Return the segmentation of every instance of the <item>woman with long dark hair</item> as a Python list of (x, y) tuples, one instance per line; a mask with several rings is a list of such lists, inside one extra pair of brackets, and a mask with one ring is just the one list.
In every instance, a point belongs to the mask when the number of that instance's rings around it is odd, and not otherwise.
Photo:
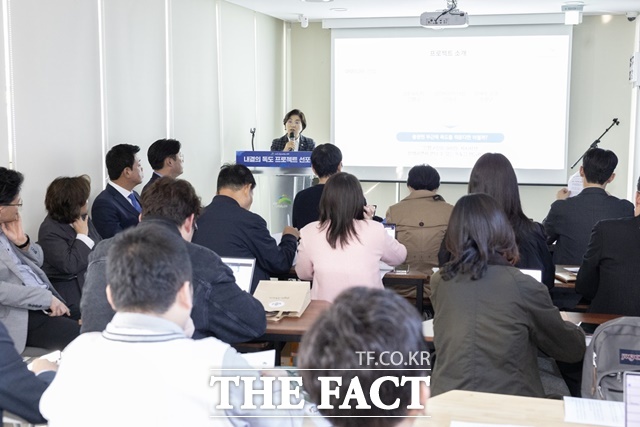
[(300, 232), (301, 239), (295, 269), (299, 278), (306, 280), (313, 279), (312, 298), (333, 301), (342, 290), (355, 286), (383, 287), (378, 263), (382, 261), (390, 265), (398, 265), (406, 259), (407, 252), (405, 247), (387, 233), (381, 224), (371, 219), (373, 212), (365, 208), (365, 200), (360, 183), (356, 177), (347, 173), (338, 173), (330, 177), (325, 185), (320, 202), (320, 219), (305, 226)]
[[(554, 287), (555, 268), (551, 254), (546, 243), (546, 238), (542, 225), (528, 218), (523, 212), (519, 192), (516, 174), (509, 160), (503, 155), (499, 153), (485, 153), (476, 162), (471, 172), (468, 188), (468, 193), (485, 193), (493, 197), (505, 214), (514, 232), (519, 254), (519, 259), (515, 266), (524, 269), (541, 270), (541, 282), (550, 289)], [(441, 266), (449, 259), (447, 254), (440, 253), (439, 259)]]
[(488, 194), (472, 194), (462, 197), (454, 207), (444, 244), (451, 254), (451, 259), (431, 278), (432, 292), (431, 300), (434, 308), (434, 342), (437, 358), (431, 381), (433, 395), (456, 389), (529, 396), (544, 397), (537, 361), (538, 349), (557, 360), (565, 362), (579, 362), (585, 353), (584, 333), (575, 324), (563, 321), (557, 308), (553, 306), (548, 291), (543, 285), (513, 266), (518, 261), (519, 255), (514, 232), (506, 215), (497, 202)]

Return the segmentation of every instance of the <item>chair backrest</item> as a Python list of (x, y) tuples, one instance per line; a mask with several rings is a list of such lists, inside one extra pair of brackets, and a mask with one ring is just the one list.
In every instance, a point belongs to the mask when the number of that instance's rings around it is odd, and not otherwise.
[(623, 401), (623, 376), (626, 371), (640, 371), (640, 317), (622, 317), (601, 324), (595, 331), (586, 351), (583, 364), (582, 387), (582, 397), (602, 400)]
[(19, 427), (35, 427), (35, 425), (30, 423), (18, 416), (8, 412), (4, 411), (2, 415), (2, 424), (0, 424), (4, 426)]

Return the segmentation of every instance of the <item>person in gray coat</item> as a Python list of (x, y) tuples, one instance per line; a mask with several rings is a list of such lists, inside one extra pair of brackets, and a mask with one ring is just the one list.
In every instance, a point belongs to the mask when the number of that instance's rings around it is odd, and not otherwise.
[(22, 205), (20, 190), (24, 178), (20, 172), (0, 167), (0, 319), (7, 329), (19, 354), (23, 351), (26, 345), (56, 350), (62, 349), (79, 334), (79, 323), (67, 317), (70, 313), (62, 298), (52, 286), (41, 267), (43, 263), (43, 251), (24, 231), (19, 210)]

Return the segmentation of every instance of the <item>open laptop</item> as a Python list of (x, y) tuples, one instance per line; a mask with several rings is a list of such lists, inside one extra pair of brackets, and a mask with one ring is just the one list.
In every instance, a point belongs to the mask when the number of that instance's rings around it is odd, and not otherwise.
[(623, 378), (624, 383), (623, 387), (623, 391), (625, 411), (625, 427), (636, 427), (640, 426), (640, 372), (626, 371)]
[(237, 284), (241, 289), (247, 292), (250, 292), (256, 261), (254, 258), (239, 258), (221, 257), (222, 261), (228, 266), (229, 266), (233, 273)]

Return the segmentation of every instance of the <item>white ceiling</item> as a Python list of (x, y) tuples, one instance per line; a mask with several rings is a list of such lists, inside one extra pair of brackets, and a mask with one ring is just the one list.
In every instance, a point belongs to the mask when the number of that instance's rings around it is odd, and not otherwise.
[[(311, 22), (326, 19), (357, 18), (375, 18), (418, 17), (422, 12), (440, 10), (446, 8), (446, 0), (334, 0), (326, 2), (314, 0), (225, 0), (231, 3), (275, 17), (285, 21), (298, 22), (298, 14), (305, 14)], [(504, 15), (560, 13), (562, 4), (568, 2), (561, 0), (458, 0), (458, 8), (470, 15)], [(590, 15), (615, 14), (623, 14), (630, 11), (640, 12), (640, 0), (584, 0), (584, 13)], [(343, 8), (347, 11), (334, 11), (335, 8)]]

